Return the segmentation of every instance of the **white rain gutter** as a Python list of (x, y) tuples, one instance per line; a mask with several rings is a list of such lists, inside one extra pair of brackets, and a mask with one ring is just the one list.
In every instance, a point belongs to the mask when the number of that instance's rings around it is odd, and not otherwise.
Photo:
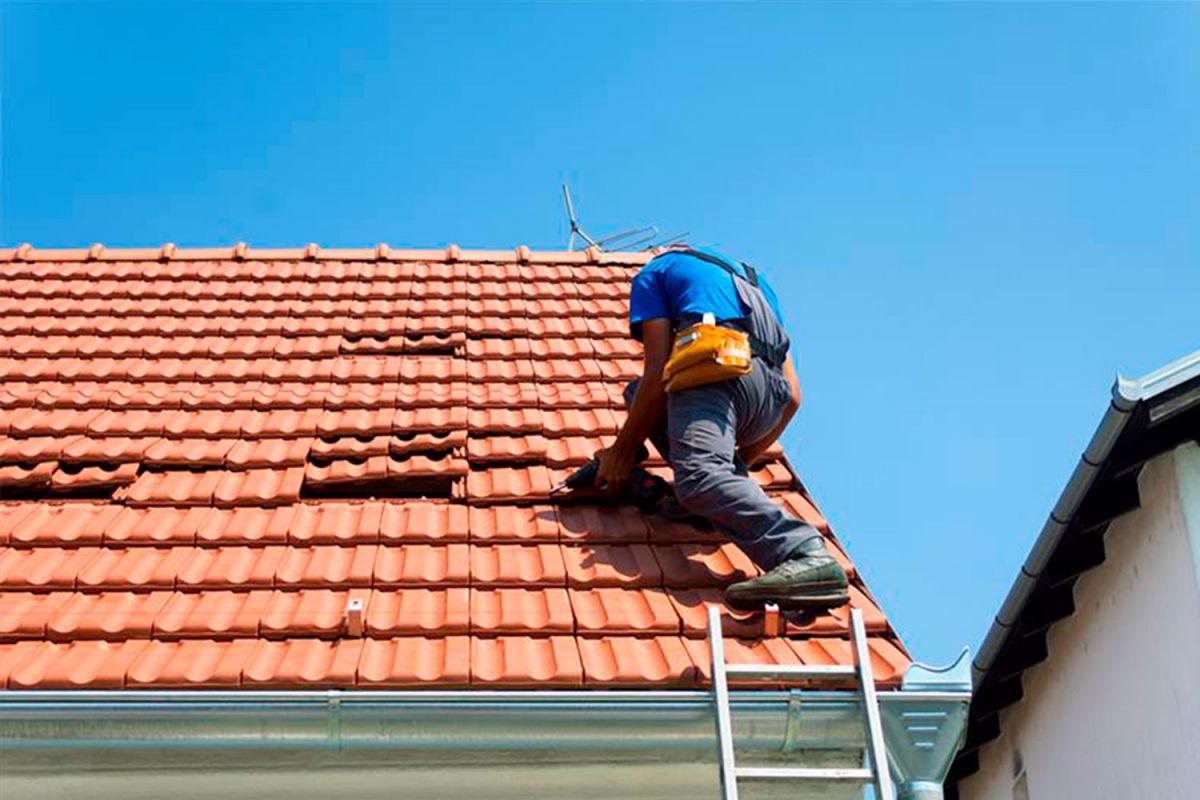
[[(505, 796), (498, 782), (514, 780), (504, 769), (529, 766), (520, 782), (520, 797), (563, 797), (563, 784), (539, 784), (546, 774), (584, 781), (579, 765), (604, 768), (586, 780), (612, 781), (613, 795), (636, 796), (647, 778), (631, 778), (639, 768), (654, 776), (649, 797), (689, 796), (709, 787), (715, 791), (715, 717), (711, 695), (702, 691), (141, 691), (66, 691), (0, 691), (0, 749), (8, 782), (32, 792), (70, 793), (73, 779), (105, 798), (89, 770), (121, 777), (120, 787), (130, 787), (156, 769), (164, 786), (179, 782), (178, 771), (193, 761), (207, 763), (221, 752), (262, 778), (261, 767), (301, 753), (300, 759), (356, 758), (354, 770), (394, 769), (382, 783), (389, 785), (416, 768), (440, 763), (439, 776), (420, 778), (430, 797), (454, 787), (474, 770), (476, 780)], [(788, 691), (733, 691), (735, 747), (755, 758), (857, 765), (864, 749), (861, 711), (854, 692)], [(916, 687), (880, 693), (893, 769), (928, 756), (934, 746), (913, 739), (913, 731), (925, 731), (931, 708), (951, 708), (954, 721), (942, 738), (952, 745), (945, 757), (946, 766), (961, 740), (968, 694), (960, 685), (952, 691)], [(900, 794), (909, 797), (940, 797), (941, 770), (933, 794)], [(904, 726), (915, 713), (923, 727)], [(833, 790), (822, 797), (858, 797)], [(553, 771), (574, 763), (567, 777)], [(359, 796), (375, 796), (365, 788)]]

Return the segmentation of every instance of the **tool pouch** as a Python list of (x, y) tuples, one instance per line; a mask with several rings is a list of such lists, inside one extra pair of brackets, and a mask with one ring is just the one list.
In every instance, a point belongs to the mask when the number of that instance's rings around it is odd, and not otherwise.
[(673, 392), (739, 377), (752, 371), (752, 350), (749, 336), (744, 332), (715, 324), (707, 313), (702, 321), (677, 332), (671, 354), (664, 368), (663, 375), (666, 391)]

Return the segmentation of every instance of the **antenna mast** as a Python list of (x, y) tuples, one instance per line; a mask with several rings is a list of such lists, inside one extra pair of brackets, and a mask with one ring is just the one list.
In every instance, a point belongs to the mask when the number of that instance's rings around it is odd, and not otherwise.
[(654, 225), (624, 230), (604, 238), (597, 240), (586, 233), (578, 221), (573, 204), (568, 184), (564, 182), (561, 186), (564, 205), (570, 228), (567, 250), (574, 251), (577, 237), (589, 247), (594, 247), (600, 250), (622, 249), (633, 250), (640, 247), (647, 250), (680, 241), (688, 236), (687, 232), (662, 240), (655, 241), (659, 238), (659, 229)]

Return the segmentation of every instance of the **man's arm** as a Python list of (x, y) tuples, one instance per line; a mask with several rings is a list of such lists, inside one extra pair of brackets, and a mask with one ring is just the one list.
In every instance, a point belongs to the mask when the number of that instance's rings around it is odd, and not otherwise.
[(782, 367), (782, 372), (790, 387), (789, 398), (778, 423), (767, 435), (757, 442), (741, 447), (739, 454), (747, 467), (752, 467), (778, 439), (798, 409), (801, 401), (801, 393), (792, 358), (789, 354)]
[(643, 375), (639, 381), (627, 418), (612, 446), (597, 453), (599, 464), (596, 485), (616, 490), (627, 482), (639, 449), (666, 411), (666, 394), (662, 373), (671, 351), (672, 335), (669, 319), (650, 319), (642, 322), (641, 328), (644, 351)]

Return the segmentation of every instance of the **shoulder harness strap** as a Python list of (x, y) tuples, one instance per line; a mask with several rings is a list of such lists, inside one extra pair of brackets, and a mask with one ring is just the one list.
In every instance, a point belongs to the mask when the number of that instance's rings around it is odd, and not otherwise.
[[(745, 280), (760, 291), (758, 278), (756, 270), (746, 262), (741, 262), (745, 275), (739, 275), (730, 264), (721, 259), (691, 248), (677, 251), (707, 262), (719, 266), (736, 279), (741, 278)], [(776, 368), (781, 366), (786, 358), (786, 351), (780, 352), (779, 348), (768, 346), (756, 337), (750, 335), (751, 352)]]
[(701, 251), (688, 248), (677, 252), (681, 252), (685, 254), (706, 262), (719, 266), (728, 273), (736, 278), (743, 278), (749, 282), (753, 286), (758, 287), (758, 280), (756, 271), (749, 265), (744, 262), (741, 265), (745, 271), (745, 275), (739, 275), (730, 264), (721, 259), (715, 257)]

